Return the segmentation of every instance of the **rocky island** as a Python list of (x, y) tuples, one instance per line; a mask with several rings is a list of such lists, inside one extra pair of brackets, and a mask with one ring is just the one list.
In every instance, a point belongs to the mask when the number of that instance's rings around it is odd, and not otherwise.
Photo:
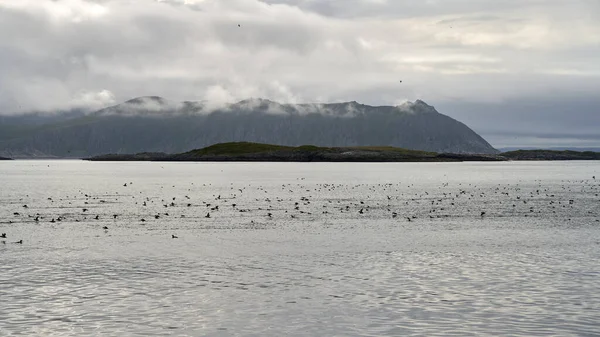
[(600, 160), (600, 153), (589, 151), (582, 151), (584, 152), (565, 150), (566, 151), (546, 150), (518, 150), (502, 153), (501, 156), (510, 160), (529, 161), (541, 161), (564, 160)]

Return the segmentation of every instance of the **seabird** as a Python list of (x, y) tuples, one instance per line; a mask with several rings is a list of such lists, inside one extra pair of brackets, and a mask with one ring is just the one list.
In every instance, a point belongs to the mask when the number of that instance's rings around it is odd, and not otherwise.
[(175, 235), (172, 235), (173, 240), (174, 239), (179, 238)]

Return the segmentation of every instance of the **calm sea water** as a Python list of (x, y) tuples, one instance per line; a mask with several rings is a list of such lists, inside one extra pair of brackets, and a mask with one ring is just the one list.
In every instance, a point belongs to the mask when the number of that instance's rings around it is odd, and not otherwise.
[(0, 335), (203, 336), (546, 336), (600, 336), (600, 162), (488, 163), (404, 163), (382, 164), (285, 163), (96, 163), (81, 161), (0, 161), (0, 232), (8, 235), (0, 244)]

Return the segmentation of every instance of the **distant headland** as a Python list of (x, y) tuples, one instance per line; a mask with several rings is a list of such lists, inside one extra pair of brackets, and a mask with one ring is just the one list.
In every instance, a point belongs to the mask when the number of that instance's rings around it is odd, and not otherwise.
[(567, 150), (562, 151), (554, 150), (515, 150), (517, 151), (512, 151), (501, 153), (501, 156), (510, 160), (529, 161), (548, 161), (552, 160), (556, 161), (573, 160), (600, 160), (600, 152), (584, 151), (583, 152)]

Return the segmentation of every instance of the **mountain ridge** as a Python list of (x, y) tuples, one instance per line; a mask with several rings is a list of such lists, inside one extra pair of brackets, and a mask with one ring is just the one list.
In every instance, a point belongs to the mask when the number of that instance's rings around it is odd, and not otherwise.
[(252, 98), (228, 104), (215, 105), (206, 101), (173, 102), (158, 96), (142, 96), (89, 113), (51, 123), (12, 125), (0, 123), (0, 130), (7, 130), (4, 137), (0, 135), (0, 155), (16, 158), (29, 157), (86, 157), (108, 153), (128, 153), (155, 152), (178, 153), (218, 143), (237, 141), (280, 144), (290, 146), (309, 144), (320, 146), (393, 146), (416, 150), (439, 152), (496, 154), (497, 150), (464, 124), (438, 112), (434, 107), (420, 100), (395, 106), (370, 106), (353, 101), (338, 103), (283, 104), (266, 99)]

